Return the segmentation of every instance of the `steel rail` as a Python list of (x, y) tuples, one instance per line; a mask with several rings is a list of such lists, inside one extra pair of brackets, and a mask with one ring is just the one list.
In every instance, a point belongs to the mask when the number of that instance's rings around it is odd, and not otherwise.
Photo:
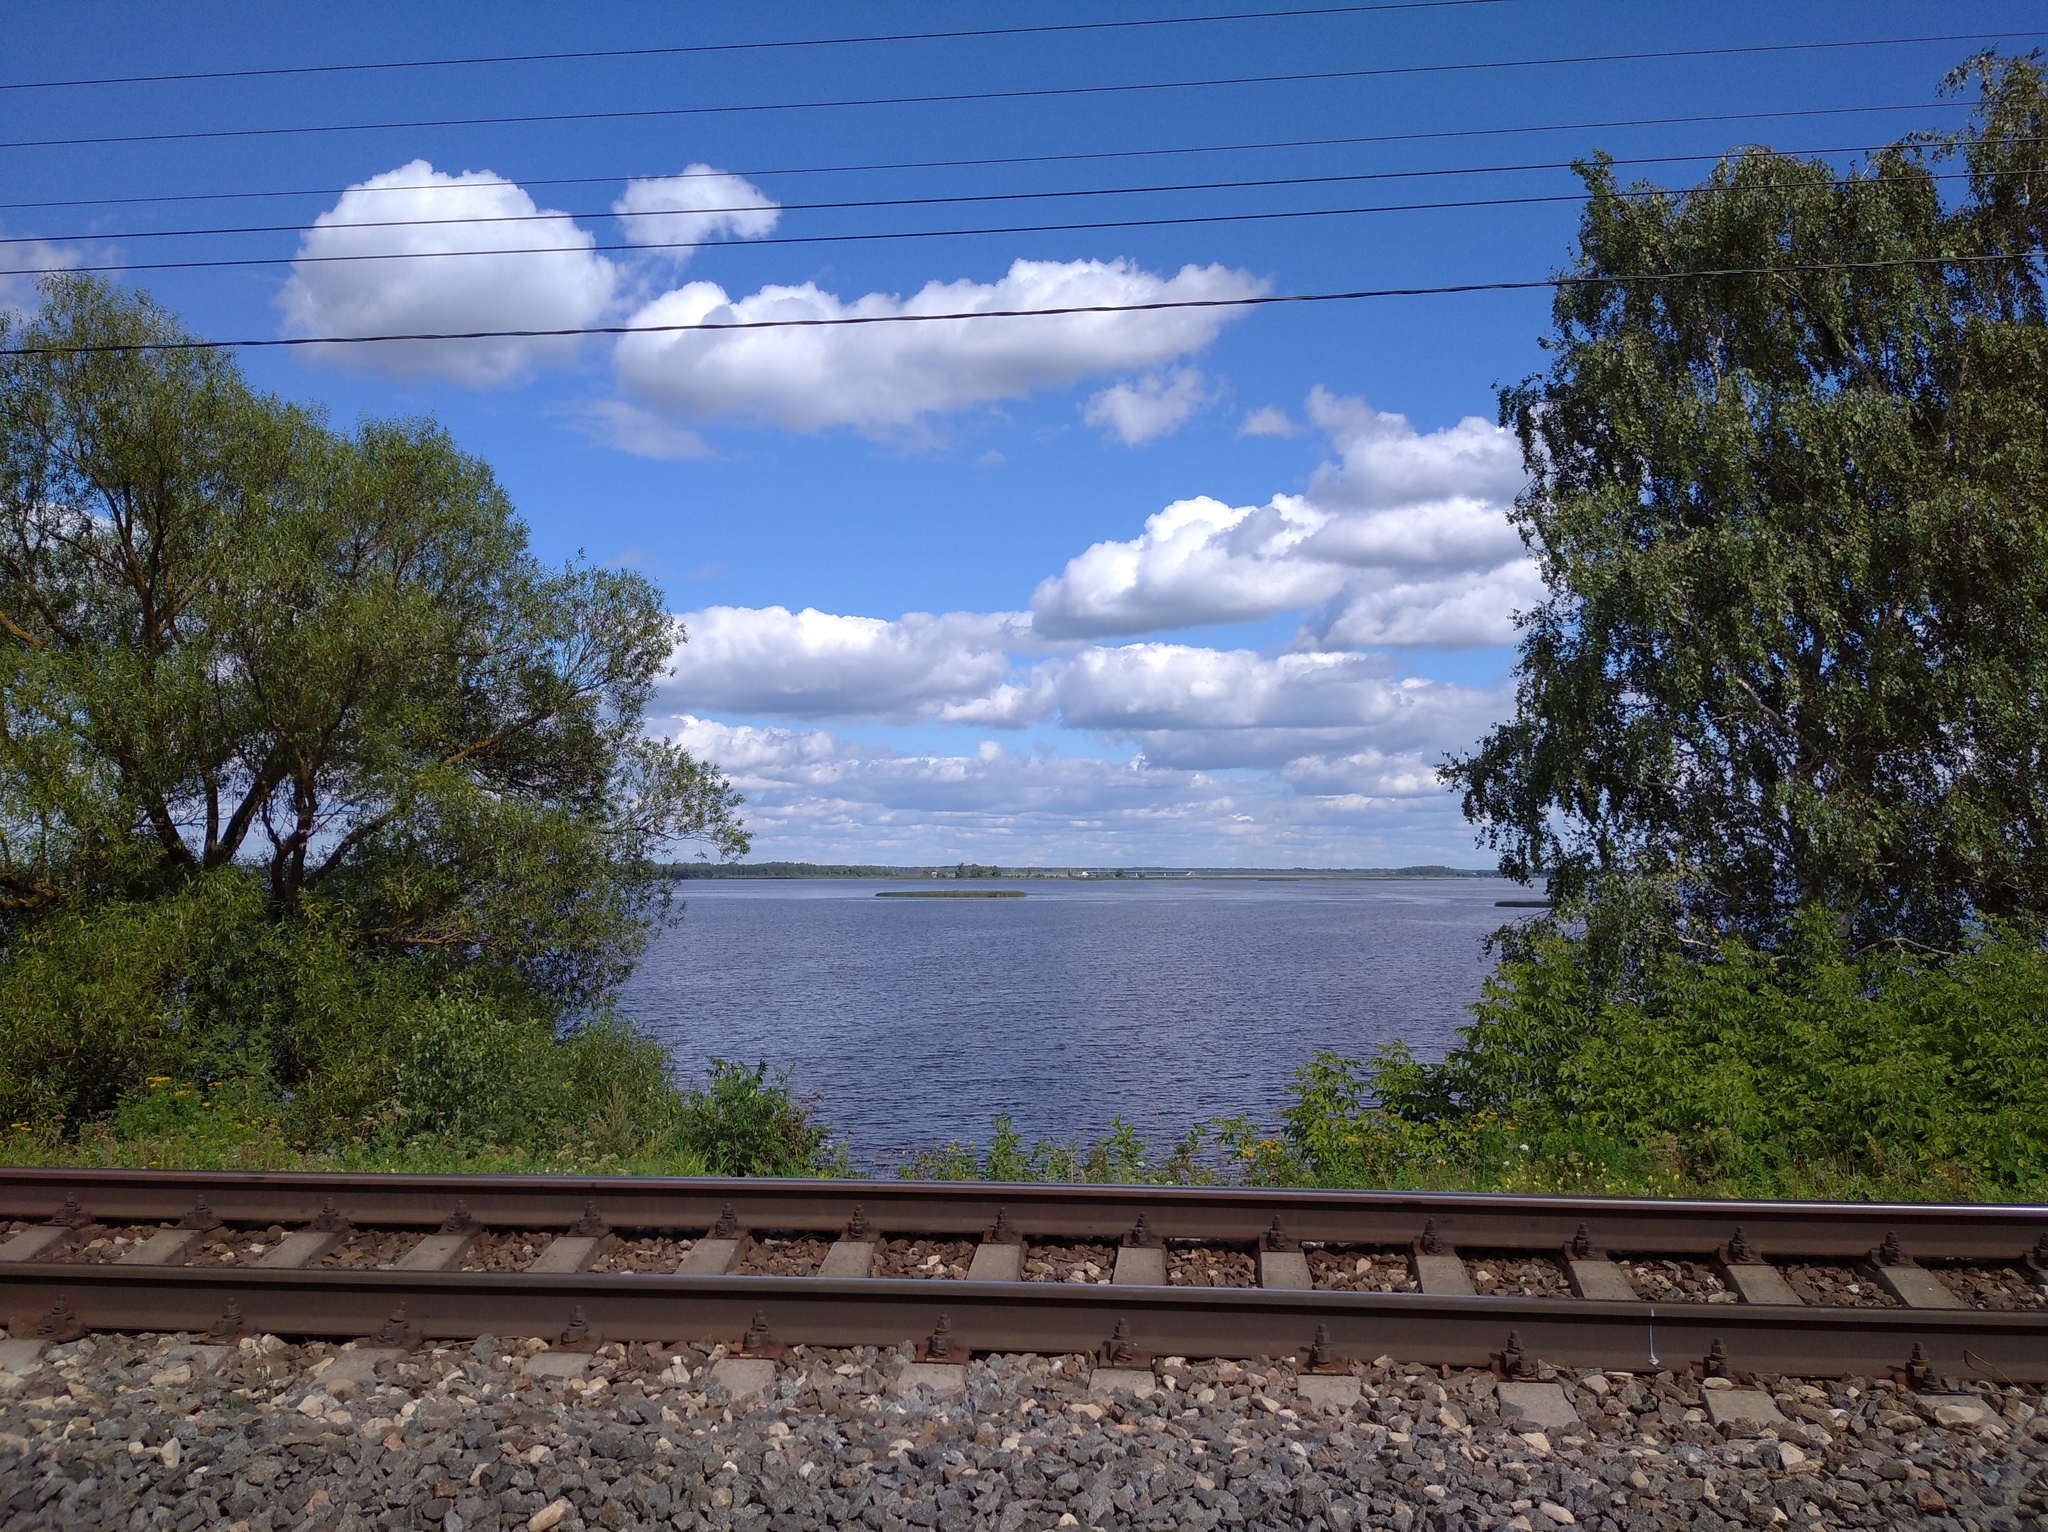
[(284, 1270), (25, 1263), (0, 1270), (0, 1306), (17, 1336), (92, 1328), (191, 1332), (226, 1340), (245, 1332), (381, 1338), (386, 1345), (496, 1335), (582, 1336), (585, 1348), (602, 1341), (735, 1342), (757, 1326), (776, 1344), (899, 1345), (946, 1328), (952, 1341), (975, 1352), (1101, 1353), (1114, 1336), (1125, 1336), (1141, 1363), (1149, 1356), (1304, 1357), (1321, 1335), (1333, 1357), (1486, 1367), (1515, 1345), (1531, 1361), (1645, 1371), (1699, 1367), (1718, 1347), (1733, 1370), (1801, 1375), (1883, 1375), (1920, 1358), (1934, 1374), (2048, 1381), (2048, 1313), (1804, 1308), (1309, 1291), (783, 1277)]
[(2048, 1230), (2048, 1206), (1765, 1202), (1412, 1192), (934, 1182), (633, 1177), (375, 1175), (0, 1168), (0, 1219), (50, 1219), (70, 1199), (99, 1222), (178, 1221), (202, 1200), (225, 1223), (261, 1226), (309, 1221), (330, 1202), (357, 1225), (425, 1228), (443, 1223), (457, 1200), (486, 1228), (563, 1229), (591, 1208), (614, 1229), (704, 1229), (729, 1207), (742, 1229), (827, 1233), (846, 1226), (858, 1204), (868, 1224), (889, 1234), (978, 1235), (1003, 1215), (1022, 1236), (1115, 1240), (1129, 1232), (1141, 1212), (1160, 1238), (1225, 1244), (1255, 1242), (1278, 1215), (1288, 1237), (1311, 1242), (1405, 1247), (1433, 1220), (1443, 1242), (1472, 1249), (1556, 1251), (1585, 1226), (1592, 1242), (1613, 1251), (1647, 1255), (1704, 1254), (1727, 1242), (1737, 1225), (1770, 1258), (1861, 1258), (1893, 1234), (1916, 1259), (2009, 1261), (2022, 1258)]

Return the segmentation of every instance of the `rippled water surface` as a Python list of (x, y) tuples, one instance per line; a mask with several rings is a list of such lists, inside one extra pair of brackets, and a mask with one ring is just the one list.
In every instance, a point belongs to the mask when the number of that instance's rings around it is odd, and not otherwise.
[(1248, 1112), (1270, 1122), (1290, 1072), (1319, 1048), (1361, 1055), (1375, 1043), (1400, 1038), (1425, 1057), (1438, 1055), (1480, 987), (1484, 936), (1517, 913), (1494, 903), (1526, 892), (1494, 878), (1330, 882), (1150, 879), (1139, 881), (1026, 881), (987, 886), (1027, 890), (1025, 899), (877, 899), (877, 891), (916, 886), (860, 880), (685, 882), (686, 918), (657, 939), (623, 997), (623, 1008), (671, 1043), (682, 1071), (695, 1075), (712, 1056), (785, 1065), (864, 1161), (948, 1138), (983, 1139), (994, 1116), (1009, 1112), (1026, 1138), (1094, 1134), (1116, 1113), (1159, 1140), (1199, 1118)]

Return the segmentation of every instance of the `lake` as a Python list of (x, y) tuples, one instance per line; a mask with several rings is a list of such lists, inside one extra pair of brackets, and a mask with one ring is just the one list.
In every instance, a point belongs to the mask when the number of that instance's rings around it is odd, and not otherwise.
[(986, 887), (1027, 891), (1024, 899), (874, 897), (919, 885), (877, 880), (690, 880), (679, 885), (685, 918), (654, 939), (620, 1006), (670, 1044), (685, 1076), (697, 1076), (711, 1057), (783, 1065), (864, 1164), (946, 1139), (985, 1140), (993, 1117), (1008, 1112), (1025, 1138), (1095, 1136), (1118, 1114), (1159, 1143), (1201, 1118), (1244, 1113), (1271, 1123), (1290, 1073), (1320, 1048), (1360, 1057), (1376, 1043), (1400, 1038), (1422, 1056), (1438, 1057), (1480, 990), (1485, 935), (1523, 912), (1495, 906), (1529, 891), (1495, 878), (1331, 881), (1146, 878), (1142, 880), (1006, 880)]

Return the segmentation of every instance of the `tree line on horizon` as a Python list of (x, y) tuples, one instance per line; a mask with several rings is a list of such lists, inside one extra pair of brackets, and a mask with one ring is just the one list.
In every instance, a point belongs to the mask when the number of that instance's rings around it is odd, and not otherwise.
[(1459, 869), (1430, 863), (1399, 868), (1219, 867), (1052, 865), (1004, 868), (973, 863), (908, 865), (900, 864), (818, 864), (791, 861), (717, 862), (703, 860), (666, 863), (660, 868), (665, 876), (681, 880), (739, 878), (1066, 878), (1084, 874), (1099, 877), (1292, 875), (1337, 878), (1450, 877), (1498, 877), (1492, 869)]

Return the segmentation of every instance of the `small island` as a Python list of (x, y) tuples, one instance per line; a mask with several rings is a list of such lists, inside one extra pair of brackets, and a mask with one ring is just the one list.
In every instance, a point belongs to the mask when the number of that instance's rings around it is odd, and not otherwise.
[(886, 899), (938, 898), (943, 899), (1020, 899), (1026, 897), (1025, 891), (1006, 889), (934, 889), (887, 890), (878, 892), (874, 897)]

